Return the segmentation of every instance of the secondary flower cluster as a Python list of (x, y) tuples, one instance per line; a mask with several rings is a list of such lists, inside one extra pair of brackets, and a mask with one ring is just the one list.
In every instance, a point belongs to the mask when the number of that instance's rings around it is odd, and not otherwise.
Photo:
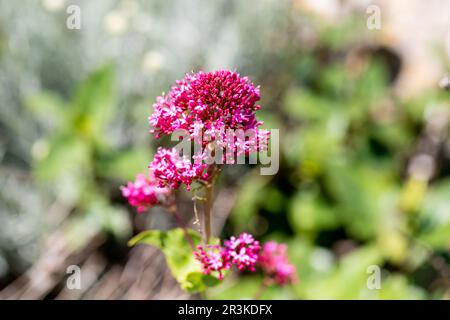
[(181, 157), (175, 148), (169, 149), (159, 148), (152, 162), (149, 167), (159, 182), (160, 186), (166, 186), (175, 189), (179, 188), (180, 184), (184, 183), (189, 190), (191, 183), (195, 180), (208, 180), (208, 173), (206, 172), (207, 166), (206, 164), (202, 162), (203, 158), (194, 156), (193, 163), (185, 156)]
[(251, 235), (244, 233), (237, 237), (232, 237), (228, 240), (225, 241), (224, 246), (216, 245), (197, 246), (198, 251), (194, 252), (195, 257), (201, 262), (204, 274), (209, 274), (213, 271), (217, 271), (219, 274), (219, 278), (222, 279), (223, 277), (222, 271), (230, 269), (234, 264), (241, 271), (246, 270), (255, 271), (255, 267), (258, 259), (258, 255), (261, 248), (259, 242), (255, 240)]
[(287, 246), (273, 241), (270, 241), (265, 244), (261, 253), (259, 256), (259, 260), (258, 262), (262, 269), (265, 275), (271, 280), (280, 285), (284, 285), (296, 282), (296, 271), (294, 265), (290, 264), (288, 260), (287, 250)]
[(239, 237), (232, 237), (224, 242), (224, 250), (226, 253), (227, 257), (231, 262), (232, 264), (236, 265), (239, 270), (242, 271), (246, 269), (250, 271), (255, 271), (255, 266), (258, 260), (258, 255), (261, 249), (260, 245), (258, 241), (254, 240), (253, 236), (246, 233), (242, 233)]
[(224, 246), (216, 245), (212, 245), (198, 246), (197, 250), (194, 254), (196, 258), (201, 264), (205, 274), (211, 274), (211, 272), (218, 272), (219, 279), (223, 279), (223, 272), (230, 269), (234, 264), (241, 271), (247, 270), (251, 271), (255, 271), (257, 266), (260, 266), (267, 279), (280, 285), (284, 285), (296, 282), (296, 271), (294, 266), (288, 262), (287, 250), (286, 245), (277, 243), (272, 241), (266, 243), (261, 251), (261, 245), (250, 234), (244, 233), (236, 237), (232, 237), (224, 242)]
[(219, 279), (223, 279), (223, 271), (231, 268), (231, 264), (225, 251), (220, 245), (207, 245), (201, 246), (199, 245), (194, 253), (195, 258), (201, 263), (203, 269), (203, 273), (208, 275), (215, 271), (219, 273)]
[(130, 182), (125, 186), (121, 186), (122, 195), (128, 200), (129, 204), (137, 208), (137, 212), (142, 212), (156, 205), (164, 203), (170, 195), (170, 189), (163, 187), (161, 188), (156, 180), (151, 174), (149, 179), (143, 174), (138, 174), (134, 182)]

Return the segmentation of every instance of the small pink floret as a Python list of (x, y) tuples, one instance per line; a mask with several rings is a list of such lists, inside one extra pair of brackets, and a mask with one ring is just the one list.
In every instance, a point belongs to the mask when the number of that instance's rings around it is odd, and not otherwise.
[(287, 250), (287, 246), (273, 241), (269, 241), (264, 245), (261, 253), (259, 257), (258, 263), (261, 267), (263, 271), (269, 279), (280, 285), (284, 285), (297, 282), (296, 271), (295, 266), (289, 263), (288, 259)]
[(165, 202), (170, 192), (169, 188), (160, 187), (154, 177), (148, 178), (143, 174), (138, 174), (134, 182), (128, 182), (126, 186), (121, 186), (122, 195), (128, 200), (129, 204), (137, 208), (137, 212), (142, 212), (156, 205), (161, 204)]

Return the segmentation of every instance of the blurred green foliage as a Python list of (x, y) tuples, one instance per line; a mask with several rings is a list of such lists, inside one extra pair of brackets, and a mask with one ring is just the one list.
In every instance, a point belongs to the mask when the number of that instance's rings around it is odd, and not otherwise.
[[(448, 250), (450, 243), (450, 199), (448, 186), (450, 181), (446, 172), (438, 173), (430, 184), (410, 176), (407, 169), (427, 122), (426, 113), (448, 107), (448, 93), (431, 92), (406, 101), (397, 99), (393, 93), (389, 76), (392, 67), (384, 61), (374, 52), (363, 57), (362, 67), (350, 65), (340, 58), (325, 62), (312, 51), (305, 50), (292, 63), (298, 71), (291, 75), (293, 84), (285, 90), (276, 115), (283, 122), (280, 146), (282, 166), (277, 176), (272, 177), (250, 176), (241, 183), (239, 195), (229, 228), (259, 233), (265, 239), (278, 239), (289, 244), (291, 256), (297, 266), (300, 283), (293, 288), (272, 288), (263, 294), (263, 298), (342, 299), (417, 299), (443, 297), (448, 289), (448, 278), (439, 268), (429, 272), (433, 274), (438, 284), (432, 291), (421, 280), (420, 270), (430, 267), (434, 258), (450, 261)], [(212, 292), (211, 298), (253, 298), (262, 278), (250, 277), (244, 283), (236, 279)], [(369, 290), (367, 286), (372, 264), (380, 267), (382, 280), (380, 290)], [(320, 48), (329, 55), (339, 57), (343, 52), (325, 39)], [(266, 221), (267, 228), (262, 231), (254, 221)], [(444, 131), (446, 141), (449, 135), (448, 126)], [(448, 159), (443, 162), (440, 166), (448, 167)]]
[(131, 178), (144, 166), (148, 156), (148, 150), (119, 150), (112, 145), (108, 135), (107, 129), (116, 113), (117, 101), (113, 66), (109, 64), (100, 68), (88, 76), (75, 91), (73, 98), (68, 101), (51, 92), (44, 92), (31, 96), (27, 101), (27, 106), (36, 116), (36, 121), (42, 121), (48, 128), (48, 137), (38, 141), (38, 147), (33, 154), (36, 160), (33, 170), (37, 180), (45, 184), (51, 184), (57, 194), (58, 200), (77, 212), (67, 227), (66, 236), (75, 247), (86, 245), (85, 241), (102, 230), (124, 238), (130, 234), (130, 226), (125, 211), (111, 203), (109, 184), (116, 187), (116, 182)]

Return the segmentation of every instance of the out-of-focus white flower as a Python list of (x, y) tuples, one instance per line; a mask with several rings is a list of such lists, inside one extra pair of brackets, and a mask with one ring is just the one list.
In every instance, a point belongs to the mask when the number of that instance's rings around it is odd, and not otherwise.
[(131, 16), (137, 13), (139, 9), (139, 4), (137, 1), (133, 0), (122, 0), (119, 6), (120, 7), (120, 11), (127, 15), (127, 16)]
[(165, 62), (165, 58), (161, 53), (157, 51), (152, 50), (147, 52), (146, 52), (143, 58), (142, 63), (142, 68), (146, 71), (155, 71), (159, 70), (164, 66)]
[(49, 11), (58, 11), (64, 8), (65, 0), (43, 0), (43, 2), (42, 3), (44, 8)]
[[(440, 80), (439, 85), (442, 89), (450, 89), (450, 77), (447, 75)], [(449, 56), (450, 54), (450, 38), (449, 40)]]
[(340, 12), (341, 8), (339, 0), (297, 0), (296, 3), (299, 6), (309, 11), (317, 14), (324, 18), (328, 21), (332, 22), (338, 19)]
[(31, 149), (31, 153), (34, 159), (41, 160), (45, 158), (46, 158), (49, 153), (49, 145), (47, 141), (42, 139), (39, 139), (33, 144)]
[(422, 181), (428, 181), (432, 176), (435, 169), (434, 159), (428, 154), (421, 154), (414, 157), (409, 165), (408, 170), (409, 175), (414, 176), (415, 179)]
[(321, 272), (325, 272), (331, 269), (333, 264), (333, 257), (331, 253), (327, 250), (323, 249), (316, 249), (311, 255), (309, 259), (309, 262), (312, 267), (316, 270)]
[(120, 35), (124, 33), (128, 28), (128, 18), (126, 14), (125, 14), (121, 11), (111, 11), (105, 16), (104, 21), (104, 27), (106, 31), (113, 35)]

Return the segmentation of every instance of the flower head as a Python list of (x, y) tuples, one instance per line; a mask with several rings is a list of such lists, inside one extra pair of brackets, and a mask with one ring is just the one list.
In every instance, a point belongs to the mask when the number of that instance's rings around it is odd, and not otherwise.
[(224, 251), (227, 258), (232, 264), (236, 265), (238, 269), (242, 271), (246, 269), (251, 271), (255, 271), (255, 267), (258, 260), (258, 256), (261, 248), (259, 242), (255, 240), (251, 234), (243, 233), (237, 237), (232, 237), (224, 242)]
[(195, 258), (202, 264), (203, 273), (208, 274), (216, 270), (219, 274), (219, 279), (223, 279), (222, 271), (229, 269), (231, 265), (227, 258), (226, 254), (223, 249), (220, 245), (207, 245), (203, 246), (198, 246), (197, 249), (194, 253)]
[(159, 97), (154, 105), (154, 112), (149, 119), (150, 124), (154, 127), (153, 131), (158, 137), (161, 133), (170, 134), (181, 128), (193, 133), (195, 123), (201, 123), (207, 129), (220, 125), (233, 129), (255, 127), (262, 124), (256, 120), (254, 112), (261, 107), (255, 103), (260, 99), (259, 88), (254, 86), (247, 77), (240, 77), (237, 73), (225, 70), (206, 73), (202, 72), (188, 74), (181, 81), (177, 81), (168, 95)]
[[(149, 121), (153, 128), (151, 132), (158, 137), (162, 134), (171, 134), (176, 131), (181, 130), (188, 132), (191, 138), (205, 147), (212, 140), (216, 141), (218, 146), (225, 148), (233, 153), (246, 154), (258, 150), (259, 146), (266, 148), (269, 135), (269, 131), (257, 129), (263, 123), (256, 119), (255, 112), (261, 107), (255, 103), (260, 99), (259, 87), (255, 87), (247, 77), (242, 77), (237, 73), (225, 70), (210, 72), (200, 72), (186, 75), (184, 79), (177, 81), (168, 94), (157, 98), (157, 102), (153, 105), (154, 113), (149, 117)], [(246, 138), (230, 136), (226, 133), (230, 130), (240, 130), (245, 133)], [(202, 138), (208, 136), (208, 141)]]
[(149, 166), (159, 183), (160, 187), (169, 187), (175, 189), (179, 188), (183, 182), (187, 187), (189, 189), (193, 181), (199, 179), (204, 180), (208, 180), (208, 174), (206, 171), (207, 165), (202, 162), (202, 156), (193, 156), (194, 164), (185, 156), (181, 157), (175, 148), (169, 149), (159, 148), (154, 157), (153, 161)]
[(170, 189), (163, 187), (164, 188), (159, 187), (157, 182), (154, 177), (148, 178), (143, 174), (138, 174), (134, 182), (128, 182), (126, 186), (121, 186), (122, 195), (128, 200), (129, 204), (137, 208), (137, 212), (142, 212), (151, 207), (155, 205), (164, 203), (167, 199), (170, 193)]
[(274, 241), (270, 241), (264, 244), (261, 254), (259, 256), (258, 263), (261, 267), (263, 271), (269, 279), (275, 282), (280, 285), (284, 285), (296, 282), (296, 271), (295, 266), (288, 262), (287, 247), (285, 244), (280, 244)]

